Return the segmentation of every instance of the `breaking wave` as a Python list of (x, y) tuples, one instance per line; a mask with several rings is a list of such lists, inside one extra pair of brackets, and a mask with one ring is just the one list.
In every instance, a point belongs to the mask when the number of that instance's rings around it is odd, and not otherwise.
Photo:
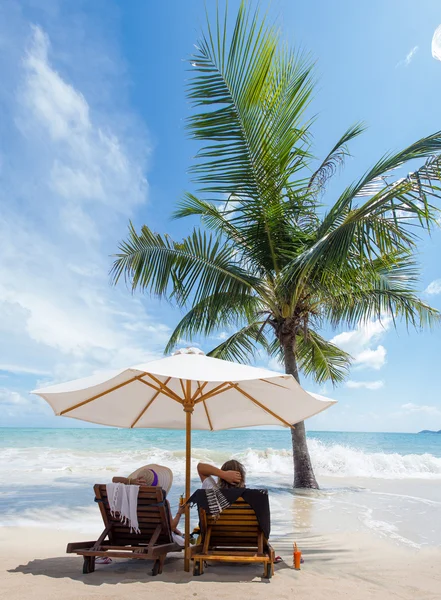
[[(114, 474), (128, 474), (140, 465), (150, 463), (160, 463), (168, 466), (173, 470), (176, 482), (183, 481), (185, 456), (184, 450), (168, 450), (156, 447), (143, 450), (121, 450), (109, 451), (75, 450), (37, 447), (39, 448), (0, 448), (0, 479), (4, 481), (42, 483), (57, 480), (60, 484), (65, 479), (71, 486), (77, 479), (79, 483), (85, 479), (108, 481)], [(339, 444), (328, 444), (313, 439), (308, 442), (315, 471), (318, 476), (396, 479), (441, 479), (441, 458), (428, 454), (406, 454), (375, 452), (369, 453), (353, 447)], [(287, 483), (292, 477), (292, 451), (271, 449), (257, 450), (250, 448), (234, 454), (234, 457), (242, 461), (247, 469), (250, 482), (261, 479), (261, 475), (273, 482)], [(192, 452), (193, 476), (197, 461), (205, 461), (220, 464), (233, 455), (223, 450), (194, 448)]]

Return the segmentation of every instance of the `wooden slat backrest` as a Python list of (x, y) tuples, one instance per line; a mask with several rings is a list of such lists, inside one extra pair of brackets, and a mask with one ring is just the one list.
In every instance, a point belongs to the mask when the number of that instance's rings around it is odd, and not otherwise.
[(209, 541), (207, 549), (217, 547), (243, 547), (258, 548), (262, 543), (262, 534), (254, 510), (241, 498), (236, 502), (226, 509), (216, 518), (209, 515), (202, 510), (200, 512), (202, 534), (205, 536), (209, 535)]
[(164, 497), (164, 493), (162, 489), (158, 487), (140, 487), (138, 497), (138, 504), (137, 509), (138, 523), (141, 533), (137, 534), (130, 531), (130, 527), (121, 523), (118, 516), (113, 517), (110, 513), (110, 511), (105, 484), (95, 484), (94, 489), (95, 493), (103, 519), (105, 525), (113, 525), (108, 535), (111, 545), (119, 545), (123, 546), (128, 545), (136, 546), (141, 545), (148, 545), (153, 534), (158, 525), (162, 525), (162, 530), (155, 544), (163, 544), (172, 543), (172, 539), (170, 527), (170, 510), (168, 502)]

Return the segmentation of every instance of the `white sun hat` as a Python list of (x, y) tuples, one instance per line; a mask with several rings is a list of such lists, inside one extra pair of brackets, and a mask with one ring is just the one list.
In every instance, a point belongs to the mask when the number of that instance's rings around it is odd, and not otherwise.
[(132, 480), (135, 479), (142, 478), (146, 480), (146, 486), (159, 486), (168, 494), (173, 482), (173, 473), (168, 467), (156, 464), (149, 464), (139, 468), (130, 474), (128, 478)]

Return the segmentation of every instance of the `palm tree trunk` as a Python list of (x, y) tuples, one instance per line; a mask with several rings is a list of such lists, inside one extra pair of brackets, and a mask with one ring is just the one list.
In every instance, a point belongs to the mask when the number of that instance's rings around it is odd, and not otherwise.
[[(296, 424), (294, 429), (291, 430), (292, 434), (293, 459), (294, 465), (294, 488), (300, 488), (319, 489), (312, 466), (306, 439), (306, 434), (304, 422), (303, 421)], [(297, 365), (295, 355), (291, 344), (284, 345), (285, 372), (294, 376), (298, 383), (300, 383)]]

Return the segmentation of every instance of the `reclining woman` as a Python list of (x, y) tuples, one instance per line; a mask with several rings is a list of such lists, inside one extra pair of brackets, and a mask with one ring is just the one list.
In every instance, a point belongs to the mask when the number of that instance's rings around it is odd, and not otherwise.
[[(222, 465), (220, 469), (211, 464), (199, 463), (197, 466), (198, 473), (202, 483), (202, 489), (211, 489), (209, 488), (221, 489), (237, 487), (242, 488), (246, 488), (246, 470), (242, 463), (234, 459), (226, 462)], [(282, 561), (281, 556), (276, 556), (273, 562), (278, 563)], [(199, 527), (197, 527), (194, 533), (200, 533)], [(197, 543), (200, 543), (202, 538), (200, 536)], [(214, 477), (218, 478), (217, 483)]]
[[(242, 488), (246, 487), (246, 471), (244, 466), (238, 461), (233, 459), (224, 463), (220, 469), (211, 464), (199, 463), (197, 466), (198, 473), (202, 483), (202, 489), (217, 488), (225, 488), (238, 487)], [(217, 482), (213, 477), (218, 477)]]
[[(132, 473), (127, 477), (113, 477), (112, 482), (115, 483), (123, 483), (127, 485), (158, 486), (162, 488), (166, 493), (167, 496), (173, 483), (173, 472), (168, 467), (155, 464), (150, 464), (139, 468)], [(180, 536), (183, 534), (177, 529), (181, 516), (184, 514), (184, 507), (180, 505), (174, 518), (171, 519), (171, 528), (173, 532)]]

